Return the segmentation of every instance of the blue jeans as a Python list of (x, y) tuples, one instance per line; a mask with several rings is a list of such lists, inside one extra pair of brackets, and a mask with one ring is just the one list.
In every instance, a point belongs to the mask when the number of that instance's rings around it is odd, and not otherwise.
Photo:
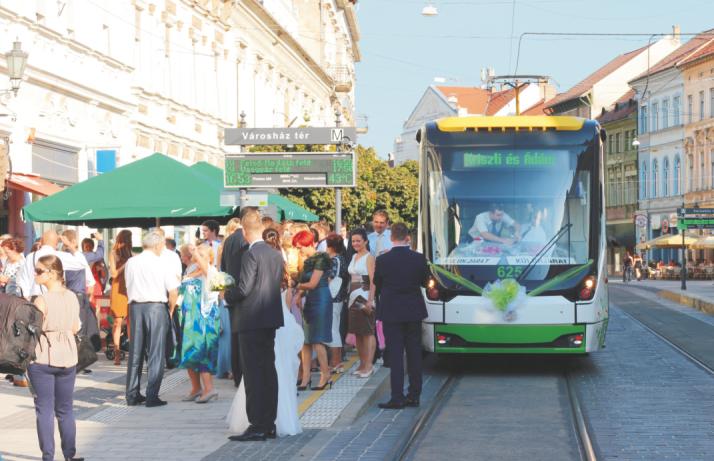
[(76, 367), (61, 368), (40, 364), (29, 364), (28, 369), (28, 374), (36, 395), (34, 400), (35, 404), (37, 433), (43, 461), (54, 459), (55, 446), (54, 437), (54, 419), (57, 418), (64, 458), (73, 458), (76, 453), (76, 425), (73, 413), (73, 395), (76, 372)]

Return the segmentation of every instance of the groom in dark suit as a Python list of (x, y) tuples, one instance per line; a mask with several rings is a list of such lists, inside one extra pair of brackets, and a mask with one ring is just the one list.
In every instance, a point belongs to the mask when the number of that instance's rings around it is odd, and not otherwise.
[[(408, 227), (402, 223), (395, 223), (391, 229), (392, 249), (377, 257), (374, 275), (377, 303), (377, 319), (382, 320), (388, 358), (390, 365), (391, 398), (388, 402), (378, 404), (381, 409), (400, 409), (406, 406), (418, 406), (422, 385), (421, 321), (428, 316), (421, 288), (426, 285), (429, 270), (424, 255), (413, 251), (409, 247)], [(403, 357), (406, 350), (409, 385), (408, 395), (404, 397), (404, 368)]]
[(238, 339), (240, 346), (240, 358), (246, 394), (246, 411), (250, 426), (243, 434), (229, 437), (230, 440), (243, 441), (261, 441), (275, 437), (275, 422), (277, 415), (278, 386), (274, 347), (276, 330), (283, 325), (283, 319), (281, 295), (281, 284), (284, 272), (284, 262), (281, 254), (262, 240), (263, 228), (259, 211), (249, 210), (244, 214), (242, 221), (244, 236), (250, 247), (241, 257), (240, 279), (236, 288), (226, 292), (226, 301), (231, 305), (236, 306)]
[[(224, 241), (220, 264), (220, 269), (230, 275), (238, 282), (240, 279), (240, 271), (242, 256), (248, 249), (248, 244), (245, 239), (244, 234), (242, 229), (238, 229)], [(228, 290), (225, 295), (225, 303), (230, 312), (231, 334), (231, 369), (235, 387), (239, 387), (241, 381), (242, 375), (240, 364), (240, 353), (238, 328), (238, 302), (234, 294)], [(247, 210), (242, 212), (243, 215)]]

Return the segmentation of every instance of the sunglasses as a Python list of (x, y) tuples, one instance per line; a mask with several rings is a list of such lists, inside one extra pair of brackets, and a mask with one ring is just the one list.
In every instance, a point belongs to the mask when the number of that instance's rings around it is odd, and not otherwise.
[(49, 269), (35, 268), (35, 274), (37, 275), (41, 275), (45, 273), (51, 272), (51, 270)]

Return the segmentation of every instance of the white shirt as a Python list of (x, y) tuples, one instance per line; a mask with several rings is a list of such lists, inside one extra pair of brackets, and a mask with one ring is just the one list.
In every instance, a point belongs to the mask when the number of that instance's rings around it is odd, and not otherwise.
[(251, 243), (250, 242), (249, 249), (251, 249), (256, 243), (260, 242), (264, 242), (265, 241), (261, 238), (256, 240)]
[(370, 253), (375, 257), (380, 255), (386, 252), (392, 248), (391, 235), (391, 229), (386, 229), (380, 234), (376, 233), (378, 232), (373, 232), (368, 235), (368, 239), (370, 246)]
[(86, 283), (89, 287), (93, 286), (95, 282), (91, 269), (88, 264), (84, 255), (80, 252), (73, 254), (66, 252), (60, 252), (48, 245), (44, 245), (35, 252), (28, 254), (22, 266), (17, 273), (16, 282), (22, 293), (28, 299), (33, 296), (38, 296), (42, 293), (40, 284), (35, 283), (35, 263), (42, 257), (48, 255), (55, 255), (61, 260), (64, 271), (70, 271), (85, 270)]
[(180, 282), (173, 272), (166, 270), (166, 262), (150, 250), (144, 250), (141, 254), (131, 257), (126, 264), (125, 269), (125, 277), (126, 281), (128, 298), (130, 302), (159, 302), (166, 303), (168, 300), (167, 292), (179, 288)]
[(182, 277), (182, 266), (180, 258), (178, 254), (174, 251), (169, 250), (164, 248), (161, 253), (160, 257), (162, 261), (167, 272), (174, 275), (180, 284)]
[(323, 239), (323, 240), (319, 242), (316, 248), (316, 251), (319, 252), (326, 252), (327, 250), (327, 244), (326, 239)]
[(501, 221), (497, 223), (492, 221), (490, 217), (490, 212), (486, 211), (477, 215), (473, 225), (468, 233), (475, 239), (485, 232), (489, 232), (497, 236), (500, 236), (501, 230), (506, 227), (510, 227), (514, 226), (515, 222), (508, 214), (504, 213)]

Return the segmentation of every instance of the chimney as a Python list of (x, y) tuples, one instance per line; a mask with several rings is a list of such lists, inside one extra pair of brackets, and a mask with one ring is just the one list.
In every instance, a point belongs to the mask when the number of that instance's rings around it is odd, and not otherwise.
[(681, 29), (679, 25), (673, 25), (672, 28), (672, 33), (674, 40), (679, 41), (680, 41), (681, 35)]

